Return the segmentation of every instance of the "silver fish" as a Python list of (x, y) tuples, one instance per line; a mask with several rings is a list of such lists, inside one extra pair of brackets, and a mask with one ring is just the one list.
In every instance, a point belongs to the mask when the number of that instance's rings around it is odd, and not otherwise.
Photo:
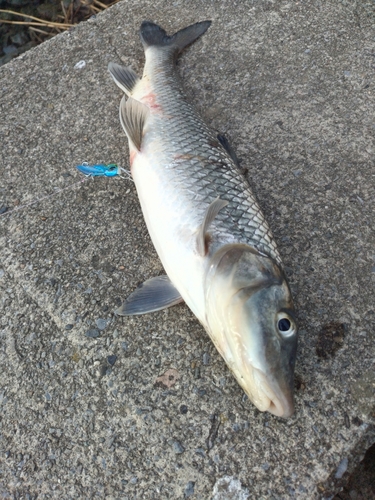
[(170, 36), (158, 25), (146, 21), (141, 24), (140, 35), (146, 59), (142, 80), (130, 69), (110, 62), (109, 71), (115, 82), (125, 93), (120, 105), (120, 120), (129, 141), (131, 171), (150, 235), (167, 275), (150, 279), (133, 292), (116, 313), (122, 315), (141, 314), (159, 310), (184, 301), (205, 328), (223, 358), (250, 399), (260, 411), (267, 411), (285, 418), (294, 413), (293, 378), (297, 344), (297, 329), (291, 294), (272, 234), (231, 149), (223, 138), (214, 134), (185, 99), (176, 70), (176, 60), (179, 53), (204, 33), (212, 23), (206, 21), (194, 24)]

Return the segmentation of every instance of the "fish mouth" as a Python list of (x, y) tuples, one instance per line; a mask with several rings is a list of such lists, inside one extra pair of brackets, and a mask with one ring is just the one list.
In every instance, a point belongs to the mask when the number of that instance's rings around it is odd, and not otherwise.
[(257, 369), (254, 369), (253, 374), (254, 380), (261, 396), (258, 401), (254, 401), (254, 403), (260, 411), (267, 411), (278, 417), (287, 418), (291, 416), (294, 412), (294, 404), (292, 391), (283, 391), (278, 387), (271, 387), (269, 380), (264, 373)]

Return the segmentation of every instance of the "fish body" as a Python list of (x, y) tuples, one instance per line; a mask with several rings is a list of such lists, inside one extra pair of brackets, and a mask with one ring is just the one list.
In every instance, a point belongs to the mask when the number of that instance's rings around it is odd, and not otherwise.
[(151, 22), (142, 23), (140, 35), (145, 50), (146, 62), (141, 80), (131, 69), (111, 63), (108, 69), (116, 83), (125, 93), (120, 105), (120, 119), (129, 141), (131, 173), (136, 186), (144, 217), (153, 243), (168, 276), (150, 279), (130, 296), (117, 313), (122, 314), (140, 314), (168, 307), (183, 300), (202, 324), (248, 396), (260, 410), (286, 417), (293, 413), (293, 377), (297, 340), (297, 330), (290, 291), (282, 269), (280, 256), (270, 230), (231, 149), (204, 122), (184, 96), (176, 69), (175, 60), (180, 51), (205, 32), (211, 23), (207, 21), (187, 27), (169, 38), (162, 28)]

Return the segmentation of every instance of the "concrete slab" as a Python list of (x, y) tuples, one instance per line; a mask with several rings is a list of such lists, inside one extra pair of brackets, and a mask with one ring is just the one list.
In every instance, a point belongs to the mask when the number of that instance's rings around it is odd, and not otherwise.
[[(239, 499), (330, 498), (374, 440), (375, 382), (374, 313), (375, 249), (374, 222), (374, 64), (373, 9), (370, 2), (218, 1), (207, 2), (123, 1), (96, 18), (34, 49), (0, 69), (1, 204), (11, 209), (55, 193), (41, 202), (0, 217), (1, 258), (0, 379), (0, 490), (2, 498), (154, 498)], [(258, 412), (247, 400), (192, 314), (183, 306), (139, 318), (119, 319), (111, 312), (140, 282), (163, 271), (144, 225), (134, 186), (128, 180), (98, 179), (69, 187), (80, 179), (73, 166), (83, 161), (127, 163), (127, 145), (117, 117), (120, 95), (106, 71), (109, 60), (129, 64), (140, 73), (144, 55), (136, 32), (143, 19), (155, 20), (171, 32), (206, 17), (214, 21), (208, 33), (182, 56), (179, 66), (187, 94), (211, 126), (230, 137), (277, 239), (289, 276), (300, 317), (301, 336), (296, 373), (296, 414), (287, 422)], [(167, 372), (168, 384), (159, 378)]]

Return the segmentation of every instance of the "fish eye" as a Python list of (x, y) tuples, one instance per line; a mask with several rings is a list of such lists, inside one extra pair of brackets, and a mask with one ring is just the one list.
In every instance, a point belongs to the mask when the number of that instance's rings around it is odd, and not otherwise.
[(277, 327), (279, 331), (280, 334), (284, 336), (288, 336), (294, 333), (295, 331), (295, 326), (293, 320), (284, 313), (284, 314), (279, 316), (277, 323)]

